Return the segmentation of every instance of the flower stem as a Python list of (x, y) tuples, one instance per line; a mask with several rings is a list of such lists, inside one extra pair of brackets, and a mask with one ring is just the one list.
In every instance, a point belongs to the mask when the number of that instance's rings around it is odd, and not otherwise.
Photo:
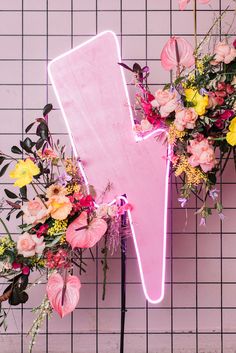
[(198, 45), (197, 40), (197, 0), (194, 0), (194, 31), (195, 47), (195, 55), (197, 55), (197, 49)]
[(13, 243), (13, 240), (7, 227), (3, 220), (0, 218), (0, 221), (4, 228), (11, 242), (12, 241)]

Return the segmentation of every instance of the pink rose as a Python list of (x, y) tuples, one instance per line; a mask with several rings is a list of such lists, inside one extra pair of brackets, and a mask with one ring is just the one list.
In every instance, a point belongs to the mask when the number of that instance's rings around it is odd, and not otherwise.
[(233, 47), (232, 47), (225, 42), (220, 42), (215, 46), (214, 55), (215, 53), (214, 60), (210, 62), (213, 65), (217, 65), (222, 62), (223, 62), (226, 64), (228, 64), (235, 59), (236, 55), (236, 49)]
[(24, 213), (23, 218), (24, 223), (30, 224), (34, 224), (43, 223), (45, 222), (49, 215), (49, 211), (45, 206), (39, 197), (36, 197), (35, 199), (25, 203), (21, 208)]
[(188, 129), (192, 129), (195, 127), (195, 123), (198, 117), (197, 113), (195, 111), (193, 108), (187, 108), (176, 111), (176, 115), (175, 118), (174, 123), (176, 127), (179, 131), (183, 131), (186, 127)]
[(160, 113), (162, 117), (167, 117), (169, 114), (177, 109), (179, 105), (179, 101), (180, 97), (177, 91), (175, 90), (174, 89), (172, 93), (170, 90), (157, 90), (155, 94), (155, 99), (159, 105), (160, 107)]
[(164, 90), (160, 89), (155, 92), (155, 98), (159, 105), (164, 105), (170, 101), (174, 98), (174, 94), (168, 90)]
[(193, 154), (189, 157), (188, 162), (194, 167), (201, 165), (200, 166), (204, 172), (206, 172), (210, 171), (214, 167), (217, 162), (216, 161), (213, 147), (211, 146), (206, 138), (205, 138), (200, 141), (196, 140), (190, 140), (190, 144), (188, 147), (188, 153)]
[(25, 257), (30, 257), (36, 255), (34, 254), (38, 254), (41, 255), (45, 247), (45, 243), (43, 242), (44, 238), (43, 237), (39, 238), (35, 235), (33, 235), (28, 233), (24, 233), (20, 235), (17, 242), (17, 247), (18, 253), (24, 256)]

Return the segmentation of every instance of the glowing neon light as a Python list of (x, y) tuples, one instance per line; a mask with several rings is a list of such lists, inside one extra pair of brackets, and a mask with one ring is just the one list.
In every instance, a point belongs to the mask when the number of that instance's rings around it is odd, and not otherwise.
[(88, 188), (88, 183), (93, 184), (98, 191), (103, 191), (109, 181), (113, 183), (113, 187), (106, 201), (119, 197), (123, 194), (127, 194), (127, 198), (134, 207), (132, 214), (128, 212), (144, 293), (148, 301), (152, 303), (158, 303), (163, 299), (164, 291), (166, 240), (169, 161), (163, 158), (166, 154), (166, 147), (149, 137), (156, 135), (164, 130), (157, 129), (143, 138), (133, 133), (134, 121), (123, 69), (116, 64), (121, 61), (118, 39), (113, 32), (107, 31), (100, 34), (79, 46), (63, 54), (52, 61), (49, 65), (49, 75), (67, 127), (75, 155), (86, 161), (86, 166), (79, 165)]

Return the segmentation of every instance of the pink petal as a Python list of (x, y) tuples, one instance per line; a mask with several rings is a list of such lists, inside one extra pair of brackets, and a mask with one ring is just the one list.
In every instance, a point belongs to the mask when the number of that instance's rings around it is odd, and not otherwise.
[(199, 3), (203, 4), (207, 4), (210, 3), (211, 0), (199, 0)]
[(63, 305), (62, 304), (62, 296), (64, 284), (64, 281), (62, 277), (59, 273), (54, 273), (49, 278), (46, 290), (48, 298), (54, 310), (57, 311), (62, 318), (73, 311), (78, 303), (79, 299), (79, 293), (81, 285), (80, 281), (78, 277), (69, 275), (66, 280), (66, 289), (65, 291)]
[[(89, 248), (94, 246), (101, 238), (105, 233), (107, 229), (107, 223), (103, 219), (97, 218), (93, 219), (88, 225), (87, 218), (87, 213), (84, 211), (70, 224), (66, 232), (66, 238), (67, 242), (71, 245), (73, 249), (78, 247), (79, 248)], [(83, 227), (85, 229), (79, 229)]]
[(184, 10), (189, 2), (191, 1), (189, 0), (179, 0), (179, 8), (180, 10)]
[(107, 224), (104, 220), (99, 218), (94, 218), (96, 219), (92, 220), (87, 231), (88, 239), (87, 247), (93, 247), (102, 237), (105, 233), (107, 229)]
[(161, 53), (161, 62), (164, 69), (168, 70), (172, 70), (173, 68), (177, 68), (178, 64), (176, 47), (178, 48), (179, 60), (179, 65), (181, 65), (185, 67), (190, 67), (194, 64), (195, 60), (193, 54), (193, 48), (184, 38), (180, 37), (171, 37), (167, 42), (164, 47)]

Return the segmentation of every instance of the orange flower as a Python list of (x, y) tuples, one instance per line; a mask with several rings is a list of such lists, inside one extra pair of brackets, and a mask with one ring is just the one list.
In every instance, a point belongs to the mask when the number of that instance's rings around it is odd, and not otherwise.
[(67, 218), (72, 209), (72, 205), (68, 197), (64, 196), (52, 196), (47, 203), (47, 205), (49, 208), (51, 215), (51, 217), (57, 220), (63, 220)]
[(62, 185), (57, 184), (53, 184), (47, 188), (46, 195), (48, 199), (52, 197), (53, 196), (65, 196), (67, 193), (66, 187), (65, 189)]

